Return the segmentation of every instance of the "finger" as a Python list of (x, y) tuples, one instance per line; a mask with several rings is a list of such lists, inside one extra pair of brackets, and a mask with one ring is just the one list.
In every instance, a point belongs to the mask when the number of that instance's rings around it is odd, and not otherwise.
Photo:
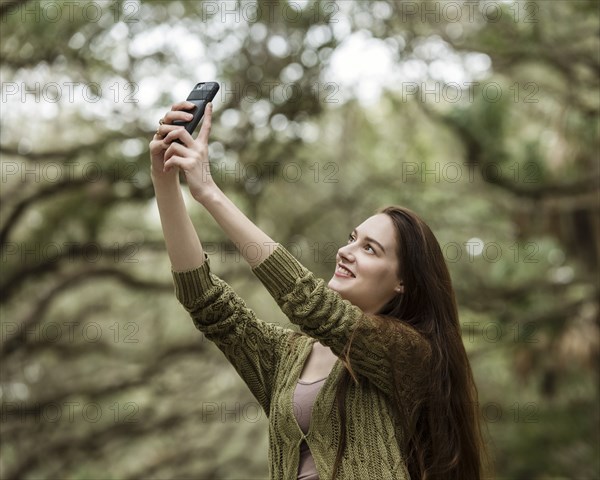
[(211, 128), (212, 122), (212, 103), (208, 103), (205, 110), (205, 114), (202, 122), (202, 126), (197, 138), (197, 139), (203, 143), (208, 144), (208, 140)]
[(189, 153), (187, 147), (177, 142), (172, 142), (166, 149), (164, 155), (164, 159), (165, 163), (173, 156), (188, 157)]
[(164, 162), (163, 169), (164, 172), (169, 172), (174, 168), (178, 168), (183, 171), (189, 168), (191, 163), (190, 159), (177, 155), (172, 155), (168, 160)]
[(186, 100), (172, 105), (171, 110), (171, 111), (188, 110), (194, 109), (196, 106), (195, 104)]
[[(178, 160), (174, 160), (173, 162), (167, 163), (169, 161), (165, 161), (163, 164), (163, 172), (166, 173), (170, 172), (173, 168), (177, 168), (178, 167), (177, 162), (178, 164)], [(177, 159), (181, 158), (176, 156), (174, 157), (170, 157), (173, 158)]]
[(179, 121), (188, 122), (193, 119), (193, 114), (183, 111), (177, 111), (173, 110), (166, 113), (162, 120), (164, 121), (162, 125), (167, 124), (171, 124), (175, 121)]
[[(192, 147), (194, 144), (194, 140), (186, 129), (182, 127), (176, 127), (169, 132), (165, 137), (163, 141), (166, 143), (171, 143), (172, 145), (175, 139), (179, 140), (184, 146), (188, 147)], [(177, 142), (174, 143), (177, 144)]]
[(160, 139), (164, 140), (168, 135), (171, 132), (178, 129), (184, 129), (184, 127), (180, 125), (173, 125), (165, 123), (161, 125), (158, 128), (156, 133), (158, 134)]
[(149, 145), (150, 150), (151, 154), (158, 154), (158, 153), (167, 149), (169, 145), (165, 144), (163, 138), (155, 133), (155, 134)]

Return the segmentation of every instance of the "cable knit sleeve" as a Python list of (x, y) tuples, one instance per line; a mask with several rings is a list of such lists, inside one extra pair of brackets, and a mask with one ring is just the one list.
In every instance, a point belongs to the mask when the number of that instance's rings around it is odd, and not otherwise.
[(274, 378), (278, 363), (282, 345), (286, 343), (291, 330), (258, 320), (254, 313), (228, 284), (210, 272), (209, 262), (205, 261), (200, 268), (184, 272), (172, 272), (176, 297), (190, 314), (197, 329), (204, 333), (206, 337), (217, 345), (245, 382), (266, 413), (269, 414)]
[[(323, 280), (317, 278), (303, 266), (282, 246), (278, 245), (271, 255), (253, 270), (290, 320), (300, 326), (301, 330), (330, 348), (338, 357), (342, 355), (350, 337), (354, 333), (349, 354), (351, 366), (355, 372), (365, 377), (385, 393), (391, 396), (398, 394), (399, 387), (408, 396), (422, 385), (422, 381), (428, 370), (427, 365), (430, 355), (430, 345), (416, 330), (400, 322), (388, 322), (365, 314), (358, 308), (329, 288)], [(408, 404), (413, 402), (407, 397)]]

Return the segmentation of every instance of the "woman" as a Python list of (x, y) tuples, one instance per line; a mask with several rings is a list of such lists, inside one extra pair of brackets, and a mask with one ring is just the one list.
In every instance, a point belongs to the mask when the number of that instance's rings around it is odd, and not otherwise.
[[(184, 128), (172, 125), (175, 120), (189, 121), (192, 104), (185, 102), (174, 105), (163, 119), (150, 145), (152, 177), (177, 297), (191, 315), (196, 327), (213, 340), (237, 370), (269, 417), (269, 466), (271, 479), (374, 479), (479, 480), (482, 476), (481, 454), (483, 447), (478, 418), (477, 393), (461, 337), (456, 305), (449, 275), (438, 243), (429, 228), (414, 213), (399, 207), (388, 207), (357, 226), (337, 255), (337, 266), (329, 284), (316, 278), (282, 247), (250, 221), (220, 190), (210, 175), (207, 148), (213, 108), (208, 105), (200, 133), (195, 141)], [(228, 285), (211, 273), (198, 237), (184, 206), (177, 170), (183, 170), (192, 196), (209, 211), (289, 318), (300, 327), (302, 334), (260, 321)]]

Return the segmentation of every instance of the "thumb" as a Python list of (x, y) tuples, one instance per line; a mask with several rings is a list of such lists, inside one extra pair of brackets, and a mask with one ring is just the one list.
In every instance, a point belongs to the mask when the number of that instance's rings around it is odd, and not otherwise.
[(197, 138), (197, 139), (202, 141), (203, 143), (208, 144), (208, 138), (210, 133), (212, 122), (212, 102), (209, 102), (206, 107), (204, 117), (202, 123), (201, 129)]

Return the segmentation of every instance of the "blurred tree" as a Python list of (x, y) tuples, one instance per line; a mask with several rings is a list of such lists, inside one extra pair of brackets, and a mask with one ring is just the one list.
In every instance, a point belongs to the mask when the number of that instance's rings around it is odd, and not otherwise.
[[(596, 2), (214, 2), (156, 1), (58, 2), (0, 2), (2, 107), (0, 150), (2, 158), (0, 312), (2, 316), (0, 399), (2, 408), (0, 469), (3, 478), (261, 478), (266, 476), (267, 422), (245, 387), (213, 345), (203, 339), (174, 300), (147, 167), (147, 144), (166, 108), (183, 97), (197, 80), (220, 80), (211, 148), (212, 171), (220, 184), (247, 213), (319, 275), (330, 276), (336, 250), (352, 227), (385, 203), (405, 204), (421, 214), (434, 228), (450, 265), (460, 303), (465, 342), (477, 374), (483, 414), (489, 425), (498, 478), (598, 478), (598, 244), (598, 14)], [(381, 40), (395, 56), (403, 77), (367, 108), (327, 75), (332, 57), (354, 33)], [(233, 285), (264, 320), (286, 322), (205, 212), (191, 206), (190, 213), (214, 261), (213, 269)], [(451, 59), (467, 73), (458, 88), (445, 76)]]

